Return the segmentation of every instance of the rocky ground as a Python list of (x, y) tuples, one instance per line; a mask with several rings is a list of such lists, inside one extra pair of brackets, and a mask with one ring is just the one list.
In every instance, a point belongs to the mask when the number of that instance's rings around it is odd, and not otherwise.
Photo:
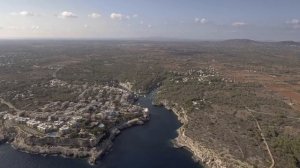
[(167, 100), (163, 100), (157, 105), (161, 105), (175, 113), (178, 118), (178, 119), (183, 125), (176, 131), (178, 132), (178, 136), (173, 142), (175, 147), (179, 148), (182, 147), (186, 148), (193, 153), (194, 157), (194, 159), (204, 166), (209, 167), (215, 168), (220, 167), (234, 167), (247, 168), (251, 168), (252, 166), (245, 162), (239, 161), (241, 160), (234, 159), (234, 156), (228, 155), (226, 157), (219, 155), (219, 151), (211, 149), (203, 144), (192, 139), (185, 134), (185, 130), (188, 123), (188, 117), (185, 110), (177, 106), (173, 107), (172, 107), (168, 104), (170, 104)]
[[(295, 130), (299, 130), (299, 114), (289, 104), (285, 103), (283, 99), (272, 94), (258, 84), (252, 83), (241, 83), (232, 81), (216, 74), (217, 72), (203, 70), (199, 71), (191, 71), (182, 73), (174, 73), (174, 75), (165, 81), (158, 90), (156, 98), (156, 103), (161, 104), (170, 109), (178, 116), (183, 125), (178, 131), (179, 135), (175, 142), (177, 146), (181, 146), (186, 147), (192, 151), (197, 159), (209, 167), (281, 167), (286, 161), (279, 150), (281, 150), (281, 145), (276, 142), (280, 136), (291, 137), (292, 135), (283, 130), (287, 128)], [(296, 151), (298, 143), (292, 141)], [(288, 167), (294, 167), (292, 161)], [(297, 138), (297, 134), (293, 134), (293, 138)], [(206, 72), (205, 79), (202, 72)], [(281, 140), (280, 143), (288, 143)], [(286, 117), (279, 117), (284, 115)]]

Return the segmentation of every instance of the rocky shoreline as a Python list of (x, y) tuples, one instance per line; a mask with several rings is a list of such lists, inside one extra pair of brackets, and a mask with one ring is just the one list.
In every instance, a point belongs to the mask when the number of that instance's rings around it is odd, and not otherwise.
[(161, 105), (175, 113), (182, 125), (177, 131), (179, 136), (175, 139), (173, 141), (174, 146), (178, 148), (184, 147), (185, 148), (192, 152), (193, 156), (194, 159), (199, 162), (202, 166), (210, 168), (225, 168), (230, 167), (249, 168), (254, 167), (246, 163), (235, 159), (231, 156), (228, 156), (225, 158), (219, 155), (218, 152), (212, 149), (206, 147), (198, 142), (197, 142), (193, 140), (189, 137), (185, 135), (185, 127), (188, 123), (188, 117), (184, 109), (176, 105), (172, 107), (170, 102), (166, 100), (162, 100), (154, 105)]
[(11, 143), (11, 146), (15, 149), (24, 152), (33, 154), (48, 155), (56, 155), (64, 157), (77, 158), (87, 158), (89, 163), (89, 164), (93, 165), (96, 164), (97, 159), (98, 159), (108, 151), (112, 146), (112, 141), (107, 139), (104, 143), (103, 141), (100, 146), (91, 148), (83, 147), (78, 148), (74, 147), (56, 146), (45, 146), (33, 145), (29, 145), (25, 143), (25, 139), (22, 137), (17, 136)]
[(2, 135), (0, 133), (0, 145), (6, 142), (6, 138)]
[[(142, 125), (149, 120), (149, 114), (142, 117), (133, 119), (114, 128), (110, 130), (110, 136), (99, 144), (97, 146), (89, 148), (90, 147), (83, 147), (61, 146), (52, 146), (54, 145), (42, 146), (31, 142), (30, 145), (27, 142), (31, 137), (23, 133), (19, 130), (15, 128), (16, 136), (10, 138), (12, 139), (10, 143), (13, 148), (20, 151), (33, 154), (50, 155), (56, 155), (64, 157), (75, 158), (87, 158), (89, 164), (95, 165), (97, 161), (104, 155), (109, 152), (113, 145), (113, 140), (120, 134), (122, 130), (138, 125)], [(0, 134), (0, 145), (6, 142), (4, 135)]]

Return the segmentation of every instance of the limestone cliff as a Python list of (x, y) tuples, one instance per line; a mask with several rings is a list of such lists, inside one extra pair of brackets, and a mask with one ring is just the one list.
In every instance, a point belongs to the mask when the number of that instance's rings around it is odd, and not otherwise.
[[(137, 118), (124, 123), (112, 129), (111, 130), (109, 136), (104, 139), (98, 144), (93, 145), (84, 140), (74, 138), (74, 139), (67, 138), (51, 137), (38, 137), (25, 133), (17, 127), (13, 128), (14, 134), (10, 135), (11, 143), (12, 147), (18, 150), (26, 152), (35, 154), (52, 155), (58, 155), (66, 157), (79, 158), (87, 158), (89, 163), (93, 165), (97, 160), (111, 149), (113, 145), (113, 141), (118, 134), (119, 134), (121, 130), (131, 127), (135, 125), (142, 125), (145, 121), (150, 120), (148, 114), (141, 118)], [(6, 142), (7, 138), (2, 130), (0, 133), (0, 143)]]
[(232, 155), (228, 154), (221, 156), (218, 151), (212, 149), (207, 146), (204, 146), (201, 142), (195, 141), (189, 137), (185, 135), (185, 128), (189, 121), (188, 117), (185, 110), (177, 105), (178, 104), (173, 104), (166, 100), (163, 100), (158, 103), (158, 105), (162, 105), (169, 110), (171, 110), (175, 113), (178, 118), (178, 119), (183, 125), (177, 130), (178, 134), (178, 136), (173, 142), (175, 147), (184, 147), (191, 151), (193, 154), (195, 159), (201, 163), (206, 167), (213, 168), (237, 168), (235, 167), (244, 168), (249, 168), (254, 167), (245, 162), (235, 159)]

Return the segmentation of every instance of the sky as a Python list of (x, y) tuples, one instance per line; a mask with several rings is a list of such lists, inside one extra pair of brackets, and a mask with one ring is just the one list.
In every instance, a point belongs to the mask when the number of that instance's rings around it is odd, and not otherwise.
[(239, 39), (250, 39), (264, 41), (278, 41), (289, 40), (300, 41), (300, 0), (0, 0), (0, 39), (48, 38), (76, 38), (99, 39), (132, 39), (146, 38), (208, 40)]

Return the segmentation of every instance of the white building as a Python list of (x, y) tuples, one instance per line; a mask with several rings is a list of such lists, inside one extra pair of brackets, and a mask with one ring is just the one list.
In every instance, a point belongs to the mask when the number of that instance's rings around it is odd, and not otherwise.
[(27, 126), (28, 126), (32, 128), (36, 128), (40, 123), (40, 121), (33, 120), (29, 120), (26, 122)]
[(70, 131), (70, 127), (66, 125), (64, 125), (60, 128), (59, 129), (59, 133), (61, 134), (65, 134), (69, 132)]
[(37, 127), (38, 130), (44, 133), (48, 133), (52, 131), (53, 131), (53, 126), (49, 124), (43, 123), (41, 125), (40, 123)]
[(148, 113), (149, 111), (149, 109), (147, 108), (143, 108), (143, 112)]
[(59, 127), (63, 125), (65, 123), (62, 121), (54, 121), (53, 125), (56, 127)]
[(26, 124), (26, 123), (29, 119), (30, 118), (20, 117), (16, 117), (15, 120), (16, 123), (21, 124)]
[(3, 117), (4, 120), (12, 120), (16, 118), (16, 116), (9, 114), (5, 114)]
[(99, 127), (100, 128), (104, 128), (105, 126), (103, 123), (99, 124), (98, 128)]
[(5, 113), (6, 114), (8, 113), (5, 111), (1, 112), (0, 113), (0, 117), (4, 117)]
[(67, 122), (70, 127), (74, 127), (78, 126), (78, 122), (75, 120), (71, 120)]
[(76, 121), (81, 121), (83, 117), (81, 116), (75, 116), (71, 118)]

